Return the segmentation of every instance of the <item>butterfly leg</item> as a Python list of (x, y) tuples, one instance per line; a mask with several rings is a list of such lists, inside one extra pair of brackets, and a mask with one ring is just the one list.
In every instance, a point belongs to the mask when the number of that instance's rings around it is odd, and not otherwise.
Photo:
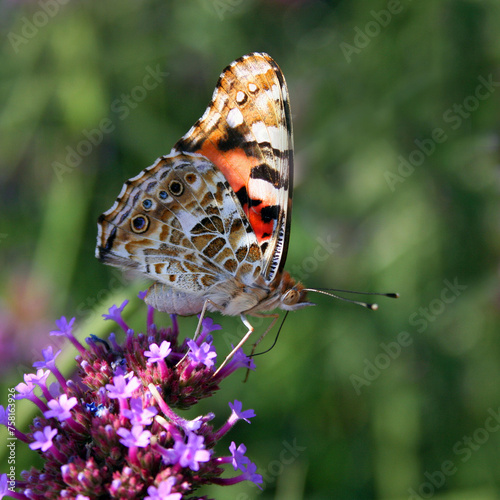
[(263, 314), (255, 313), (252, 315), (256, 317), (267, 318), (273, 318), (271, 322), (268, 327), (260, 337), (254, 344), (251, 352), (249, 356), (249, 358), (253, 356), (257, 346), (265, 337), (274, 326), (279, 318), (279, 314)]
[[(202, 328), (202, 323), (206, 313), (207, 309), (209, 303), (213, 305), (216, 309), (217, 308), (219, 307), (209, 299), (207, 299), (204, 303), (199, 319), (198, 324), (193, 337), (193, 341), (195, 341), (199, 334)], [(177, 364), (176, 366), (178, 366), (187, 358), (189, 351), (189, 349), (186, 353)]]
[(246, 317), (242, 314), (240, 317), (243, 323), (248, 329), (247, 333), (243, 337), (237, 345), (226, 357), (222, 364), (217, 369), (213, 376), (215, 377), (218, 373), (225, 365), (244, 344), (248, 339), (254, 330), (253, 326), (249, 323)]
[(208, 303), (212, 303), (214, 306), (213, 302), (208, 299), (207, 298), (204, 303), (202, 310), (200, 314), (199, 320), (195, 333), (193, 337), (193, 341), (195, 341), (200, 332), (202, 327), (202, 323), (205, 316), (208, 305)]
[[(269, 331), (273, 328), (279, 318), (279, 314), (264, 314), (254, 313), (253, 316), (258, 317), (265, 318), (269, 318), (269, 317), (273, 318), (269, 326), (254, 344), (250, 353), (249, 357), (252, 358), (258, 345), (265, 337)], [(245, 383), (247, 380), (251, 369), (247, 369), (247, 372), (244, 381)]]

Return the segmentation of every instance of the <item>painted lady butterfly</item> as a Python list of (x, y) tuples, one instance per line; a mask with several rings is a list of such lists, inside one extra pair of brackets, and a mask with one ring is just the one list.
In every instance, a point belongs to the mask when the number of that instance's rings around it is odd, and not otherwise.
[(106, 264), (134, 270), (157, 281), (149, 288), (145, 301), (157, 310), (182, 315), (204, 314), (206, 309), (228, 315), (240, 315), (248, 330), (237, 348), (247, 339), (253, 329), (245, 317), (274, 309), (295, 310), (312, 304), (307, 302), (306, 289), (283, 270), (289, 239), (292, 201), (293, 153), (292, 125), (287, 86), (281, 70), (272, 58), (264, 53), (251, 53), (236, 60), (222, 72), (207, 110), (186, 135), (179, 140), (170, 153), (126, 182), (114, 205), (99, 217), (96, 256)]

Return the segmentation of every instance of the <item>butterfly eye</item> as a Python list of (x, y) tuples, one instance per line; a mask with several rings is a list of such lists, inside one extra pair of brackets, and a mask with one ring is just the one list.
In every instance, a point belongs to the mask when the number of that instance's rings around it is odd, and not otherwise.
[(163, 190), (159, 192), (159, 197), (163, 200), (167, 199), (168, 195), (169, 194), (165, 191)]
[(145, 199), (142, 203), (144, 209), (147, 210), (151, 209), (153, 205), (153, 203), (151, 199)]
[(294, 288), (291, 288), (283, 295), (282, 300), (283, 303), (288, 306), (296, 304), (300, 297), (300, 293)]
[(172, 180), (169, 185), (169, 189), (170, 193), (174, 196), (179, 196), (183, 193), (184, 189), (184, 187), (182, 183), (176, 180)]
[(143, 215), (139, 215), (134, 217), (131, 221), (131, 228), (133, 232), (138, 233), (138, 234), (143, 233), (148, 229), (149, 225), (149, 219)]

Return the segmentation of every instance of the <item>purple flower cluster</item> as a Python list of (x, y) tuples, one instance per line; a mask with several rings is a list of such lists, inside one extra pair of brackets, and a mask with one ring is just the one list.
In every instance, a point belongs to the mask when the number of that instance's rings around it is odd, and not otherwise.
[[(153, 321), (153, 310), (148, 308), (147, 333), (135, 334), (121, 316), (127, 300), (119, 307), (113, 306), (103, 318), (115, 321), (125, 332), (124, 341), (120, 344), (112, 333), (107, 341), (93, 336), (86, 339), (89, 347), (85, 348), (73, 334), (74, 319), (68, 322), (64, 317), (56, 322), (58, 329), (50, 333), (67, 337), (78, 350), (78, 369), (74, 379), (66, 379), (56, 367), (55, 360), (59, 354), (50, 347), (43, 351), (43, 360), (33, 364), (38, 373), (24, 375), (24, 381), (17, 386), (17, 399), (29, 399), (41, 410), (42, 416), (36, 416), (28, 433), (9, 427), (11, 433), (40, 453), (44, 461), (42, 470), (32, 469), (21, 474), (21, 479), (12, 482), (5, 474), (0, 475), (0, 498), (7, 496), (20, 499), (51, 499), (130, 498), (152, 500), (177, 500), (185, 498), (198, 498), (194, 492), (204, 484), (230, 485), (246, 480), (259, 484), (263, 479), (256, 471), (256, 467), (245, 454), (246, 446), (232, 442), (227, 456), (216, 456), (214, 446), (240, 420), (248, 421), (256, 414), (251, 410), (243, 410), (240, 401), (230, 402), (231, 415), (218, 430), (210, 424), (214, 414), (202, 415), (193, 420), (185, 420), (173, 410), (185, 409), (218, 390), (220, 381), (239, 368), (254, 368), (252, 361), (240, 351), (215, 375), (216, 352), (212, 344), (211, 332), (221, 328), (208, 318), (203, 320), (201, 333), (196, 340), (186, 340), (179, 344), (177, 320), (172, 316), (173, 327), (157, 328)], [(0, 424), (8, 426), (10, 409), (0, 406)], [(232, 464), (238, 475), (222, 478), (226, 464)], [(51, 373), (57, 381), (47, 387), (47, 378)]]

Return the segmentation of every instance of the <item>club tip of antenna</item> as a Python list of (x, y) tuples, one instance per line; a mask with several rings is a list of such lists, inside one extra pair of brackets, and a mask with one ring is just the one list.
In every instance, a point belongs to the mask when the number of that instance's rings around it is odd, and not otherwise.
[(388, 296), (386, 297), (394, 298), (398, 298), (400, 297), (399, 293), (390, 293), (386, 294)]
[(366, 307), (369, 309), (374, 311), (378, 310), (378, 304), (374, 303), (369, 304), (368, 302), (366, 305)]

